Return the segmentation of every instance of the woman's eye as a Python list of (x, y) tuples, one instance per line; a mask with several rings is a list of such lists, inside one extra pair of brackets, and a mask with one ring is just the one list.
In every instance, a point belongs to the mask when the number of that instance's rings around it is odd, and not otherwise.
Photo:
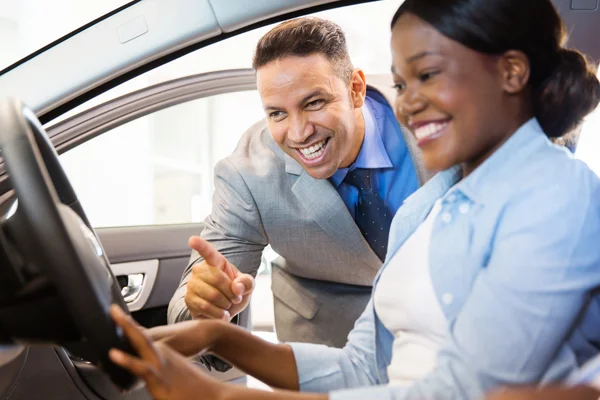
[(395, 83), (393, 87), (398, 93), (403, 92), (406, 87), (407, 86), (403, 83)]
[(438, 71), (427, 71), (419, 75), (419, 78), (421, 82), (425, 82), (432, 78), (433, 77), (438, 74)]

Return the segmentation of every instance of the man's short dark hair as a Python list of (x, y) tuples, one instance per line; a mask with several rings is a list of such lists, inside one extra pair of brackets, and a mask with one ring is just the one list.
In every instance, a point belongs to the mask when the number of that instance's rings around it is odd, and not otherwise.
[(331, 63), (338, 76), (348, 83), (352, 75), (353, 67), (348, 52), (345, 35), (342, 29), (336, 24), (327, 20), (315, 17), (304, 17), (281, 23), (264, 35), (258, 42), (253, 59), (253, 68), (257, 70), (271, 62), (289, 56), (305, 57), (315, 54), (323, 54)]

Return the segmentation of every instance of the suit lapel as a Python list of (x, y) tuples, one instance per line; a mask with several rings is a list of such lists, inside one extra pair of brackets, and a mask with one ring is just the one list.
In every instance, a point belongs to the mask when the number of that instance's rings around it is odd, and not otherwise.
[(379, 269), (381, 262), (363, 237), (347, 209), (345, 204), (335, 189), (327, 179), (314, 179), (294, 160), (286, 154), (286, 172), (299, 176), (292, 188), (292, 192), (321, 228), (332, 238), (342, 245), (350, 252), (355, 254), (375, 269)]

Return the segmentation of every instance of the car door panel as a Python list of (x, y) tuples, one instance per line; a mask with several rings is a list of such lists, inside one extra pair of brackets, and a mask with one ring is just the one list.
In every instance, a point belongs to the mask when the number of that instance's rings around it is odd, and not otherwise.
[[(198, 235), (202, 229), (202, 224), (185, 224), (179, 225), (131, 227), (109, 228), (98, 228), (97, 232), (111, 264), (113, 271), (117, 277), (140, 273), (148, 274), (147, 268), (141, 267), (150, 261), (150, 265), (155, 261), (157, 266), (154, 277), (149, 282), (145, 276), (143, 287), (144, 292), (130, 304), (130, 311), (136, 312), (142, 310), (159, 309), (154, 312), (165, 315), (154, 319), (166, 323), (166, 308), (179, 283), (182, 274), (189, 260), (191, 250), (187, 245), (188, 238), (193, 235)], [(148, 319), (144, 316), (143, 321)], [(139, 315), (149, 315), (143, 313)]]

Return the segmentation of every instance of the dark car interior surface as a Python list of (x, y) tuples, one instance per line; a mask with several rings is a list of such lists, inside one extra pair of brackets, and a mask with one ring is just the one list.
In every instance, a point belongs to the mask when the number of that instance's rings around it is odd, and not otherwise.
[[(175, 228), (167, 226), (158, 231), (150, 227), (133, 227), (119, 230), (108, 228), (96, 231), (89, 221), (58, 159), (58, 153), (34, 112), (17, 99), (0, 99), (0, 155), (4, 172), (0, 171), (0, 310), (0, 399), (71, 399), (75, 400), (128, 399), (150, 399), (149, 394), (139, 382), (108, 359), (108, 349), (115, 347), (131, 352), (131, 348), (109, 317), (107, 308), (115, 302), (128, 312), (142, 325), (148, 327), (166, 324), (167, 306), (189, 257), (187, 238), (199, 230), (198, 224)], [(569, 44), (595, 60), (600, 60), (600, 47), (597, 39), (600, 35), (600, 0), (554, 0), (570, 32)], [(145, 294), (145, 307), (132, 307), (124, 298), (140, 291), (138, 279), (148, 279), (130, 268), (130, 263), (139, 261), (140, 254), (152, 262), (144, 264), (156, 282), (150, 293)], [(300, 14), (294, 9), (293, 14), (278, 15), (277, 20), (284, 20)], [(110, 265), (121, 264), (123, 273), (117, 273)], [(133, 244), (127, 240), (132, 235), (140, 239)], [(274, 22), (270, 15), (264, 24)], [(302, 10), (308, 14), (316, 9)]]

